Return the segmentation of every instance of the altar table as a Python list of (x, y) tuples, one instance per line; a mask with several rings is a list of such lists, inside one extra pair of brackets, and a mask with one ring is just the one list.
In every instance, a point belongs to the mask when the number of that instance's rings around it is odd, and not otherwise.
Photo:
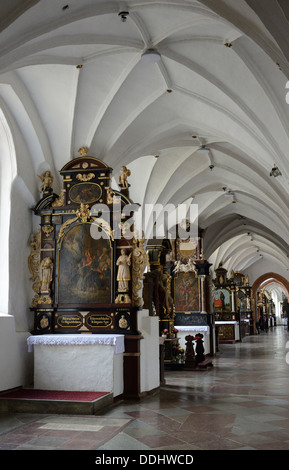
[(124, 335), (105, 334), (74, 334), (60, 335), (52, 334), (48, 335), (31, 336), (27, 338), (28, 351), (34, 352), (34, 388), (42, 390), (90, 391), (98, 391), (113, 392), (114, 397), (123, 394), (123, 369)]

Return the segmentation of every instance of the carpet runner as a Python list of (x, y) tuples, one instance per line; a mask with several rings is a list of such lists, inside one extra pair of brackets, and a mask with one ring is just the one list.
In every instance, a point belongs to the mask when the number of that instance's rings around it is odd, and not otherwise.
[(109, 392), (92, 392), (62, 391), (46, 390), (24, 389), (21, 389), (13, 391), (0, 395), (0, 399), (3, 398), (19, 399), (40, 400), (45, 400), (68, 401), (78, 401), (89, 402), (94, 401), (109, 394)]

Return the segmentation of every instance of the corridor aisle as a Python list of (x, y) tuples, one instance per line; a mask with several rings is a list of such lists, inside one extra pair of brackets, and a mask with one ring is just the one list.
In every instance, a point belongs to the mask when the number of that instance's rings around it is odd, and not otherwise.
[(213, 361), (214, 367), (208, 370), (191, 372), (177, 371), (166, 372), (166, 385), (162, 387), (159, 394), (149, 397), (138, 403), (121, 403), (95, 416), (39, 415), (0, 413), (0, 449), (65, 450), (204, 450), (289, 450), (289, 366), (286, 362), (286, 353), (289, 357), (289, 342), (286, 349), (289, 333), (285, 328), (280, 326), (270, 329), (268, 333), (246, 338), (243, 342), (233, 345), (220, 345), (218, 355)]

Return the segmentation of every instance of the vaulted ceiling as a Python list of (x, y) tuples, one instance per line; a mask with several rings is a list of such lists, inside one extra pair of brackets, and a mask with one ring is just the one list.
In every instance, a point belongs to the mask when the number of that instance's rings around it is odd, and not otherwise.
[[(203, 229), (205, 253), (217, 268), (220, 262), (229, 269), (244, 271), (262, 259), (279, 264), (281, 270), (288, 270), (289, 220), (289, 105), (286, 101), (286, 85), (289, 78), (289, 13), (286, 0), (156, 0), (115, 1), (101, 0), (67, 0), (67, 4), (58, 0), (24, 1), (13, 0), (0, 5), (0, 105), (9, 123), (14, 137), (19, 174), (24, 178), (28, 167), (21, 162), (25, 153), (29, 155), (31, 170), (36, 181), (41, 168), (49, 167), (55, 175), (68, 160), (78, 155), (78, 148), (88, 146), (90, 154), (108, 163), (116, 176), (123, 164), (131, 169), (131, 194), (136, 203), (179, 204), (192, 201), (199, 207), (199, 225)], [(161, 59), (155, 63), (144, 62), (142, 55), (151, 48), (159, 53)], [(279, 177), (269, 176), (274, 164), (282, 173)], [(206, 154), (197, 151), (204, 145), (209, 149)], [(123, 19), (119, 12), (128, 12)]]

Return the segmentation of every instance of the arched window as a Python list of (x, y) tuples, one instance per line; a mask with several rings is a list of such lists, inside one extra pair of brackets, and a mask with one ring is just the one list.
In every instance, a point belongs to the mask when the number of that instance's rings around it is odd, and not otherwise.
[(1, 281), (0, 298), (0, 312), (2, 315), (8, 314), (9, 290), (9, 243), (10, 221), (11, 199), (11, 185), (16, 173), (16, 165), (15, 150), (11, 130), (2, 110), (0, 109), (0, 261), (0, 277)]

